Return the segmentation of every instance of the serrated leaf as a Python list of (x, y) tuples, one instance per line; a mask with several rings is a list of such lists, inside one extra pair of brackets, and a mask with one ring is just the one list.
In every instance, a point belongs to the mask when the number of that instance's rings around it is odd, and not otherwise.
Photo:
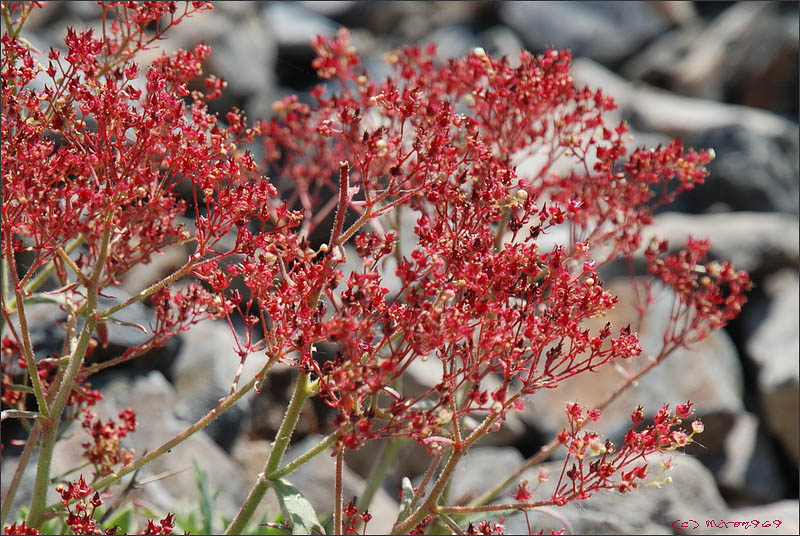
[(292, 534), (296, 535), (301, 534), (324, 534), (324, 530), (311, 504), (300, 492), (297, 488), (283, 478), (272, 482), (272, 486), (275, 491), (278, 498), (282, 514), (284, 519), (290, 522), (292, 529)]

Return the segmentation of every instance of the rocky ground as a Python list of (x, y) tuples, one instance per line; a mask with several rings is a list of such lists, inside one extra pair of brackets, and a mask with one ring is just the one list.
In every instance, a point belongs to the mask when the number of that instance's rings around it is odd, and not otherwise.
[[(714, 257), (750, 271), (756, 287), (738, 320), (696, 346), (673, 356), (607, 410), (600, 424), (608, 437), (618, 437), (635, 405), (654, 410), (666, 402), (694, 401), (707, 427), (700, 443), (675, 458), (674, 484), (620, 498), (608, 494), (559, 510), (530, 516), (537, 531), (567, 525), (573, 533), (657, 534), (746, 530), (707, 528), (706, 521), (781, 520), (769, 533), (798, 534), (799, 393), (798, 290), (800, 182), (798, 120), (798, 6), (796, 2), (394, 2), (330, 1), (326, 2), (225, 2), (176, 28), (162, 44), (168, 51), (206, 40), (214, 50), (207, 70), (229, 81), (229, 91), (216, 107), (240, 106), (250, 117), (269, 116), (272, 101), (292, 92), (306, 92), (315, 81), (309, 37), (347, 26), (372, 73), (386, 73), (382, 54), (403, 44), (435, 42), (442, 58), (461, 55), (480, 45), (493, 55), (516, 56), (522, 46), (536, 52), (549, 45), (573, 50), (575, 81), (603, 89), (618, 101), (617, 118), (627, 120), (639, 144), (656, 145), (679, 135), (687, 146), (715, 148), (708, 184), (682, 196), (675, 205), (657, 216), (653, 232), (679, 242), (690, 234), (711, 238)], [(97, 377), (106, 398), (101, 412), (109, 417), (130, 404), (137, 409), (142, 426), (129, 440), (139, 453), (155, 447), (210, 410), (227, 393), (239, 362), (226, 325), (198, 325), (168, 347), (141, 358), (134, 366)], [(189, 469), (143, 486), (133, 497), (162, 512), (187, 506), (198, 495), (191, 460), (197, 457), (217, 495), (216, 512), (230, 517), (260, 470), (289, 395), (293, 371), (279, 368), (259, 394), (248, 397), (224, 417), (140, 473), (139, 480), (170, 471)], [(477, 492), (535, 451), (562, 427), (564, 401), (597, 402), (619, 382), (619, 373), (610, 368), (584, 381), (579, 377), (537, 399), (470, 454), (453, 485), (452, 498)], [(26, 37), (42, 51), (59, 44), (67, 27), (97, 23), (95, 2), (53, 2), (29, 21)], [(424, 451), (410, 444), (402, 450), (389, 483), (375, 500), (371, 531), (380, 532), (397, 511), (396, 494), (401, 476), (417, 477), (424, 466)], [(323, 456), (297, 474), (294, 482), (322, 512), (329, 509), (333, 459)], [(129, 273), (119, 292), (135, 292), (180, 265), (186, 252), (178, 248)], [(331, 431), (324, 407), (309, 406), (301, 421), (290, 458), (304, 451), (316, 435)], [(344, 494), (357, 495), (376, 455), (377, 445), (349, 455)], [(34, 338), (43, 346), (59, 339), (53, 325), (58, 313), (44, 306), (34, 311)], [(654, 349), (669, 311), (657, 302), (640, 332), (645, 350)], [(54, 473), (76, 466), (81, 431), (75, 430), (54, 461)], [(628, 287), (611, 269), (609, 286), (622, 297), (612, 322), (636, 321), (633, 310), (623, 304)], [(111, 325), (109, 358), (136, 342), (137, 331)], [(420, 388), (437, 382), (422, 361), (409, 371)], [(151, 311), (144, 306), (126, 312), (126, 320), (148, 325)], [(527, 532), (524, 517), (514, 516), (506, 520), (509, 533)], [(13, 452), (7, 451), (1, 467), (4, 485), (15, 465)], [(33, 475), (17, 498), (29, 502)], [(252, 355), (243, 375), (261, 364)], [(675, 521), (697, 520), (699, 527), (675, 525)], [(3, 424), (3, 434), (16, 432)]]

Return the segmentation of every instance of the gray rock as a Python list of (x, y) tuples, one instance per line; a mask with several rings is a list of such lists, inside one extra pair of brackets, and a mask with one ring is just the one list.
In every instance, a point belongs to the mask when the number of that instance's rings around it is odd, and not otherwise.
[(515, 66), (519, 66), (519, 55), (524, 46), (519, 37), (512, 31), (504, 26), (497, 25), (490, 28), (479, 33), (476, 39), (479, 45), (482, 46), (489, 55), (494, 58), (498, 58), (507, 57), (511, 65)]
[[(651, 237), (657, 236), (667, 239), (672, 247), (679, 248), (685, 244), (689, 236), (709, 238), (712, 246), (711, 255), (720, 260), (730, 260), (736, 269), (745, 270), (749, 272), (769, 273), (780, 267), (797, 265), (800, 258), (800, 226), (796, 217), (777, 213), (742, 212), (693, 215), (673, 212), (664, 212), (656, 216), (654, 223), (643, 232), (643, 244), (648, 243)], [(640, 255), (639, 260), (644, 263), (644, 257)]]
[(680, 96), (644, 85), (635, 86), (601, 65), (587, 58), (578, 58), (573, 61), (572, 75), (577, 84), (602, 88), (605, 94), (613, 96), (619, 107), (619, 115), (631, 121), (634, 127), (646, 131), (663, 133), (672, 136), (688, 138), (718, 127), (746, 127), (759, 135), (789, 141), (797, 138), (797, 126), (794, 122), (772, 113), (754, 108)]
[[(676, 66), (692, 42), (696, 40), (703, 32), (705, 27), (701, 21), (693, 20), (686, 24), (664, 33), (656, 38), (622, 65), (617, 72), (627, 79), (633, 81), (640, 81), (660, 87), (667, 87), (675, 74)], [(674, 2), (664, 2), (663, 4), (674, 4)]]
[(575, 56), (587, 56), (605, 64), (614, 64), (634, 53), (641, 45), (665, 30), (670, 23), (648, 3), (586, 2), (505, 2), (500, 8), (500, 17), (504, 24), (516, 31), (528, 48), (538, 51), (548, 46), (571, 49)]
[(227, 91), (237, 97), (250, 98), (255, 95), (266, 94), (273, 94), (275, 81), (274, 70), (277, 54), (276, 40), (270, 31), (265, 31), (262, 22), (256, 15), (254, 9), (235, 20), (235, 30), (230, 32), (214, 43), (212, 43), (213, 51), (209, 59), (211, 72), (229, 82)]
[(798, 309), (800, 305), (798, 297), (798, 273), (793, 270), (784, 270), (767, 279), (764, 285), (767, 294), (771, 300), (766, 314), (757, 329), (749, 338), (747, 344), (747, 352), (759, 367), (758, 380), (761, 401), (766, 420), (770, 430), (779, 440), (796, 464), (800, 458), (800, 448), (798, 444), (798, 405), (800, 401), (799, 375), (800, 345), (798, 333)]
[[(203, 431), (199, 431), (143, 468), (137, 479), (141, 481), (156, 475), (165, 475), (156, 488), (160, 493), (149, 498), (149, 502), (164, 511), (172, 511), (179, 499), (186, 497), (192, 502), (198, 502), (198, 490), (193, 468), (193, 461), (208, 474), (209, 486), (213, 493), (219, 489), (214, 511), (229, 518), (237, 511), (248, 491), (246, 476), (235, 462)], [(103, 390), (105, 399), (102, 406), (106, 417), (114, 415), (126, 407), (134, 407), (139, 424), (137, 431), (128, 436), (129, 442), (140, 457), (145, 451), (152, 451), (187, 428), (192, 423), (175, 418), (174, 411), (177, 401), (177, 393), (160, 373), (152, 372), (146, 376), (133, 379), (120, 378), (109, 383)], [(142, 491), (147, 496), (152, 484), (148, 484)]]
[[(687, 454), (695, 456), (707, 466), (714, 474), (721, 491), (725, 496), (729, 504), (736, 505), (760, 504), (777, 500), (785, 496), (787, 488), (783, 472), (778, 462), (778, 453), (766, 433), (757, 416), (748, 412), (743, 412), (734, 416), (734, 422), (727, 434), (722, 437), (707, 436), (705, 432), (698, 440), (699, 444), (690, 445), (686, 450)], [(718, 443), (720, 439), (725, 442), (722, 448), (724, 456), (718, 456), (719, 447)], [(705, 419), (710, 424), (713, 419)], [(714, 431), (714, 426), (706, 431)]]
[(102, 11), (100, 7), (95, 2), (88, 0), (75, 0), (77, 1), (65, 3), (68, 11), (82, 20), (88, 20), (100, 18)]
[[(344, 10), (331, 6), (330, 10), (325, 12), (315, 7), (315, 11), (330, 16), (350, 28), (365, 28), (382, 37), (393, 46), (406, 45), (424, 38), (428, 34), (438, 28), (460, 24), (472, 24), (483, 19), (494, 17), (495, 6), (490, 2), (374, 2), (361, 0), (353, 3)], [(344, 2), (300, 2), (306, 6), (313, 4), (344, 4)]]
[(339, 27), (336, 23), (326, 17), (312, 11), (300, 3), (280, 2), (271, 2), (263, 11), (263, 23), (269, 31), (280, 47), (305, 47), (310, 49), (310, 40), (316, 35), (334, 35)]
[(437, 48), (437, 57), (441, 62), (451, 58), (460, 58), (467, 55), (477, 44), (475, 34), (465, 25), (453, 25), (439, 28), (428, 34), (423, 40), (423, 44), (434, 43)]
[(698, 19), (698, 14), (693, 2), (689, 1), (658, 1), (653, 2), (654, 8), (662, 14), (671, 24), (678, 25), (690, 24)]
[(734, 210), (757, 211), (777, 211), (797, 215), (800, 204), (800, 166), (797, 159), (800, 154), (800, 140), (796, 127), (793, 135), (779, 136), (765, 136), (745, 123), (709, 129), (686, 140), (687, 145), (702, 148), (713, 148), (717, 156), (708, 166), (710, 176), (706, 183), (680, 196), (677, 202), (678, 208), (688, 212), (699, 212), (716, 202), (724, 202)]
[[(709, 518), (725, 513), (727, 508), (717, 489), (713, 477), (701, 463), (689, 456), (674, 454), (670, 456), (656, 454), (648, 458), (648, 482), (654, 481), (661, 471), (661, 459), (669, 457), (673, 458), (673, 468), (663, 475), (661, 481), (668, 476), (672, 478), (672, 483), (648, 487), (624, 494), (613, 491), (600, 492), (583, 501), (569, 503), (565, 506), (537, 509), (529, 514), (531, 526), (536, 531), (559, 530), (565, 528), (572, 534), (673, 534), (672, 523), (678, 520)], [(538, 490), (533, 493), (532, 501), (549, 499), (564, 465), (560, 461), (543, 464), (550, 474), (550, 480), (541, 484)], [(524, 515), (516, 514), (508, 517), (506, 521), (506, 532), (510, 534), (528, 533)], [(530, 482), (529, 490), (538, 482), (535, 470), (521, 475)], [(513, 502), (509, 497), (517, 488), (513, 484), (504, 497), (495, 501), (499, 503)]]
[[(206, 321), (193, 327), (184, 334), (184, 344), (176, 359), (173, 374), (177, 398), (175, 409), (177, 415), (188, 421), (193, 422), (201, 418), (218, 405), (219, 399), (228, 395), (240, 365), (240, 356), (235, 352), (236, 340), (227, 323), (222, 321)], [(255, 393), (250, 392), (241, 399), (236, 404), (206, 428), (206, 433), (225, 450), (229, 450), (245, 424), (249, 401)], [(266, 359), (263, 353), (249, 355), (245, 362), (238, 385), (246, 384), (265, 365)]]
[(450, 488), (450, 499), (453, 504), (461, 504), (473, 499), (490, 489), (498, 485), (511, 473), (524, 463), (524, 459), (518, 450), (510, 447), (501, 447), (483, 446), (470, 449), (459, 463), (453, 475)]
[(309, 10), (326, 17), (333, 17), (348, 12), (351, 8), (355, 8), (358, 3), (356, 0), (332, 0), (318, 1), (307, 0), (298, 2), (301, 6)]
[[(736, 350), (728, 335), (722, 331), (716, 331), (705, 339), (686, 348), (677, 349), (662, 362), (619, 396), (602, 414), (599, 422), (591, 424), (595, 431), (611, 436), (624, 433), (630, 425), (630, 412), (639, 405), (643, 406), (646, 415), (652, 415), (665, 403), (674, 404), (693, 401), (700, 417), (717, 412), (735, 414), (744, 409), (742, 401), (743, 388), (741, 367)], [(617, 306), (605, 316), (587, 323), (593, 333), (608, 321), (612, 324), (612, 335), (630, 323), (634, 332), (638, 332), (644, 353), (628, 360), (617, 360), (597, 368), (595, 372), (587, 372), (561, 382), (558, 389), (539, 391), (528, 397), (530, 406), (522, 413), (525, 420), (550, 436), (565, 426), (564, 407), (570, 400), (589, 408), (604, 401), (608, 395), (625, 382), (624, 375), (635, 373), (648, 364), (648, 356), (656, 356), (662, 345), (662, 336), (669, 317), (672, 300), (670, 290), (654, 291), (655, 299), (641, 321), (634, 305), (634, 294), (628, 279), (609, 281), (604, 287), (619, 298)]]
[[(700, 97), (721, 100), (725, 70), (730, 69), (731, 57), (741, 56), (735, 45), (739, 42), (748, 42), (747, 33), (755, 34), (758, 24), (774, 6), (767, 3), (739, 3), (731, 6), (712, 21), (689, 47), (685, 55), (675, 67), (675, 78), (674, 83), (679, 92)], [(751, 45), (748, 49), (753, 50)]]
[[(712, 520), (709, 516), (702, 516), (696, 520), (700, 523), (696, 533), (703, 534), (719, 534), (723, 531), (727, 534), (748, 534), (756, 532), (774, 534), (794, 535), (800, 533), (799, 510), (799, 501), (795, 500), (783, 500), (767, 504), (730, 510)], [(752, 524), (753, 520), (759, 521), (758, 527)], [(707, 521), (712, 521), (712, 526), (708, 526)], [(742, 522), (750, 522), (750, 525), (746, 525)], [(693, 528), (695, 524), (691, 524), (688, 528)], [(686, 532), (695, 533), (694, 530)], [(729, 523), (722, 526), (723, 522)], [(765, 526), (767, 522), (771, 526)]]

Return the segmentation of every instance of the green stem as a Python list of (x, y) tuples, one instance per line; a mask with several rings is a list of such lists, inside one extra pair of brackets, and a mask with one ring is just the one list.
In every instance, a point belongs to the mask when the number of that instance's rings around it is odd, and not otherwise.
[(454, 514), (480, 513), (506, 511), (527, 510), (556, 504), (552, 499), (548, 500), (526, 503), (517, 503), (481, 506), (461, 506), (439, 507), (435, 509), (435, 513)]
[(430, 509), (435, 505), (449, 480), (453, 474), (458, 463), (462, 455), (460, 450), (453, 449), (453, 450), (429, 495), (423, 504), (414, 512), (401, 522), (392, 528), (391, 534), (409, 534), (412, 529), (422, 521)]
[(228, 528), (225, 534), (241, 534), (245, 528), (269, 487), (271, 481), (266, 477), (276, 471), (288, 446), (305, 402), (309, 395), (309, 377), (307, 372), (300, 371), (296, 380), (294, 392), (266, 463), (264, 470), (259, 476), (245, 501)]
[(333, 444), (337, 441), (341, 434), (341, 429), (329, 435), (322, 441), (287, 465), (282, 469), (267, 475), (267, 479), (272, 481), (280, 479), (293, 472), (298, 468), (306, 463)]
[(42, 418), (42, 416), (39, 412), (26, 410), (9, 409), (7, 410), (2, 410), (0, 420), (4, 420), (8, 418), (27, 419), (33, 419)]
[(38, 441), (42, 428), (41, 423), (37, 421), (34, 425), (29, 435), (22, 453), (20, 456), (16, 469), (2, 502), (2, 512), (0, 512), (0, 527), (4, 527), (6, 518), (12, 505), (17, 490), (26, 467)]
[[(54, 261), (50, 261), (39, 273), (24, 285), (25, 295), (35, 292), (43, 285), (54, 271), (55, 269), (55, 265)], [(68, 254), (75, 250), (83, 241), (83, 235), (81, 234), (64, 247), (64, 252)], [(17, 297), (12, 297), (8, 308), (9, 314), (13, 314), (17, 308)]]
[(197, 260), (197, 258), (193, 256), (177, 271), (166, 278), (154, 284), (146, 289), (131, 297), (125, 301), (99, 313), (100, 317), (107, 317), (135, 302), (143, 300), (165, 286), (179, 279), (190, 272)]
[[(41, 523), (46, 501), (46, 494), (50, 484), (50, 467), (55, 445), (58, 438), (58, 429), (63, 411), (67, 403), (90, 342), (97, 323), (95, 313), (99, 291), (99, 281), (104, 269), (109, 247), (111, 235), (113, 211), (109, 210), (105, 218), (105, 227), (97, 259), (87, 287), (86, 318), (82, 332), (75, 348), (49, 412), (50, 421), (46, 424), (39, 456), (32, 500), (28, 523), (31, 527), (38, 528)], [(23, 333), (22, 320), (24, 316), (22, 298), (18, 297), (19, 314)]]
[[(255, 384), (270, 367), (274, 364), (275, 360), (270, 360), (263, 369), (238, 391), (224, 399), (220, 404), (200, 420), (153, 451), (145, 455), (135, 462), (93, 484), (93, 489), (99, 491), (115, 483), (125, 476), (146, 465), (184, 441), (198, 431), (204, 428), (232, 406), (253, 388)], [(59, 503), (48, 507), (47, 512), (57, 511), (63, 505)]]
[(23, 10), (17, 27), (13, 29), (13, 23), (10, 18), (7, 8), (4, 4), (2, 7), (2, 14), (9, 36), (12, 40), (17, 38), (23, 26), (31, 11), (32, 7), (23, 5), (22, 8)]
[(8, 384), (8, 391), (15, 391), (22, 392), (28, 394), (34, 394), (33, 388), (26, 385), (18, 384)]
[[(422, 505), (402, 521), (398, 520), (392, 528), (392, 534), (408, 534), (415, 526), (421, 522), (428, 513), (432, 512), (441, 495), (448, 485), (461, 458), (475, 442), (483, 436), (493, 424), (503, 413), (499, 411), (489, 415), (484, 420), (461, 444), (457, 444), (453, 449), (432, 490)], [(518, 394), (511, 397), (505, 402), (503, 410), (513, 403), (519, 396)]]
[(6, 256), (18, 307), (18, 317), (21, 337), (22, 339), (22, 349), (26, 364), (28, 375), (33, 387), (39, 411), (43, 417), (49, 417), (50, 414), (37, 368), (34, 355), (24, 307), (23, 303), (24, 297), (16, 267), (13, 263), (14, 261), (14, 255), (10, 236), (5, 239), (6, 251)]
[(343, 517), (342, 513), (343, 507), (343, 450), (340, 448), (336, 455), (335, 470), (334, 497), (334, 509), (333, 524), (334, 534), (343, 534)]

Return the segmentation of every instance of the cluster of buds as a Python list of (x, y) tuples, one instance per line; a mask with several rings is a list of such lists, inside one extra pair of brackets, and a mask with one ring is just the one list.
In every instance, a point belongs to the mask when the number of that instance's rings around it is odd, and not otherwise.
[(68, 482), (66, 486), (60, 484), (56, 489), (61, 497), (61, 501), (67, 510), (66, 522), (72, 532), (76, 534), (115, 534), (116, 529), (103, 529), (94, 518), (95, 510), (103, 504), (100, 494), (89, 486), (81, 475), (76, 482)]
[[(615, 489), (622, 493), (641, 488), (647, 478), (647, 456), (654, 453), (671, 451), (685, 447), (693, 441), (693, 437), (704, 430), (702, 422), (696, 419), (692, 424), (692, 432), (687, 432), (678, 428), (693, 412), (691, 403), (676, 405), (674, 414), (666, 404), (657, 411), (652, 424), (640, 431), (638, 427), (644, 419), (643, 407), (637, 407), (631, 415), (632, 426), (625, 435), (623, 443), (619, 447), (610, 441), (603, 441), (597, 433), (581, 431), (585, 424), (584, 411), (578, 404), (571, 403), (566, 406), (570, 430), (564, 429), (558, 436), (558, 440), (568, 450), (561, 476), (552, 497), (553, 503), (559, 505), (575, 500), (583, 500), (603, 489)], [(591, 409), (586, 416), (595, 421), (600, 416)], [(668, 463), (663, 469), (670, 468)], [(565, 476), (569, 482), (564, 483)]]
[(344, 518), (343, 529), (345, 534), (359, 534), (359, 525), (363, 523), (362, 528), (363, 533), (366, 534), (366, 527), (372, 517), (368, 510), (360, 513), (358, 508), (352, 499), (344, 508), (343, 511)]
[(740, 313), (742, 307), (746, 301), (746, 293), (753, 287), (747, 271), (736, 271), (730, 262), (705, 261), (712, 246), (709, 241), (690, 237), (684, 249), (673, 255), (663, 255), (670, 249), (667, 240), (653, 239), (645, 251), (649, 271), (674, 290), (685, 308), (684, 314), (691, 314), (688, 324), (694, 340), (702, 339), (711, 331), (723, 327)]
[(90, 435), (90, 440), (83, 443), (83, 457), (95, 467), (95, 476), (104, 476), (110, 474), (116, 466), (124, 466), (131, 462), (135, 451), (121, 448), (121, 440), (130, 432), (136, 431), (136, 417), (133, 408), (128, 408), (118, 413), (119, 423), (110, 419), (104, 423), (100, 419), (96, 419), (94, 414), (90, 410), (85, 410), (82, 426)]
[(28, 526), (25, 521), (22, 521), (8, 526), (4, 526), (3, 533), (7, 535), (18, 535), (22, 536), (29, 535), (42, 535), (43, 533), (37, 529), (32, 527)]
[(501, 522), (494, 522), (485, 520), (477, 523), (470, 522), (464, 533), (470, 535), (502, 535), (506, 534), (504, 524)]
[[(66, 523), (74, 534), (116, 534), (117, 527), (104, 529), (94, 517), (96, 509), (103, 504), (100, 494), (87, 484), (81, 474), (77, 481), (69, 482), (65, 485), (60, 485), (56, 488), (61, 497), (61, 501), (67, 511)], [(173, 535), (174, 525), (174, 514), (169, 513), (161, 520), (156, 522), (148, 520), (146, 526), (139, 534), (165, 535)], [(36, 534), (33, 532), (19, 532), (16, 534)]]

